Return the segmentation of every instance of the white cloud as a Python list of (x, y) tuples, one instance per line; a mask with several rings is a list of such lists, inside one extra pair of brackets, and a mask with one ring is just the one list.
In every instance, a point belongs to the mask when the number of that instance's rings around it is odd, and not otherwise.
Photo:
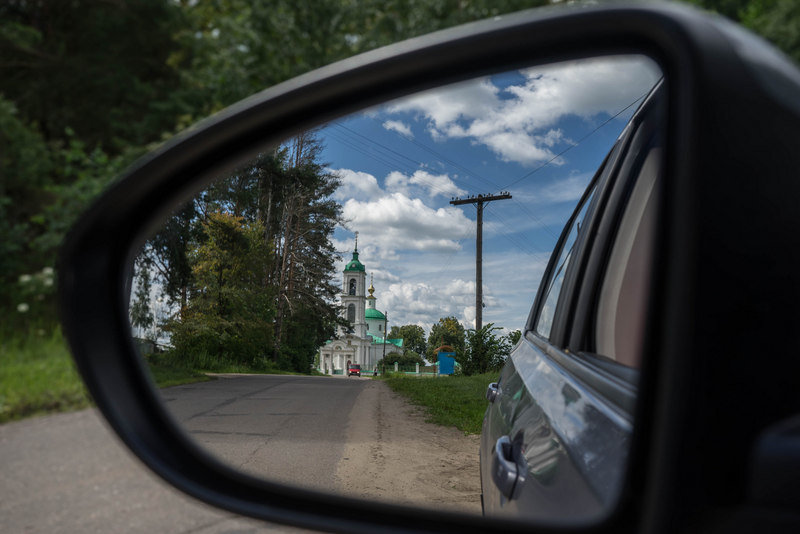
[(360, 201), (352, 198), (344, 203), (343, 214), (351, 230), (359, 231), (365, 243), (374, 244), (380, 248), (398, 250), (438, 251), (455, 250), (459, 248), (457, 240), (470, 234), (474, 225), (461, 210), (451, 207), (435, 209), (428, 207), (418, 198), (412, 199), (401, 193), (395, 193), (372, 201)]
[[(392, 264), (392, 271), (382, 270), (380, 278), (375, 270), (375, 284), (378, 309), (388, 311), (391, 325), (419, 324), (428, 332), (433, 324), (443, 317), (455, 316), (465, 328), (473, 328), (475, 324), (475, 300), (474, 257), (470, 251), (462, 251), (455, 258), (442, 255), (423, 254), (411, 252), (403, 254), (401, 260)], [(543, 271), (550, 253), (543, 253), (532, 256), (518, 251), (510, 251), (497, 257), (490, 255), (485, 256), (483, 285), (484, 293), (483, 324), (494, 323), (509, 330), (522, 328), (536, 292)], [(373, 270), (373, 257), (365, 253), (360, 255), (369, 273)]]
[[(459, 84), (426, 92), (388, 105), (386, 109), (389, 113), (410, 112), (427, 121), (429, 131), (435, 140), (450, 138), (465, 138), (488, 147), (503, 160), (531, 166), (554, 158), (558, 146), (572, 141), (564, 139), (561, 130), (552, 127), (565, 116), (576, 116), (589, 121), (601, 113), (613, 115), (642, 96), (659, 78), (660, 72), (653, 62), (643, 57), (623, 57), (564, 63), (522, 70), (523, 82), (501, 89), (488, 78)], [(557, 159), (553, 163), (563, 163)]]
[(397, 132), (406, 137), (412, 138), (413, 134), (409, 126), (401, 121), (393, 120), (387, 120), (382, 123), (383, 127), (388, 130)]
[(332, 171), (338, 175), (341, 181), (341, 186), (333, 193), (333, 198), (340, 201), (344, 201), (350, 199), (368, 200), (382, 196), (383, 192), (380, 187), (376, 178), (369, 173), (347, 169), (340, 169)]
[(417, 170), (410, 177), (398, 171), (393, 171), (386, 177), (385, 186), (387, 191), (396, 192), (400, 192), (409, 196), (412, 194), (412, 186), (417, 186), (424, 191), (431, 199), (438, 195), (448, 197), (464, 195), (467, 191), (458, 187), (447, 174), (434, 175), (424, 170)]

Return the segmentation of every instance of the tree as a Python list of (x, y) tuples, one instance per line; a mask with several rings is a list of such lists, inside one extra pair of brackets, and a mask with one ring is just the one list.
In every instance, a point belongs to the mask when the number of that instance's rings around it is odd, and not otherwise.
[[(245, 347), (252, 359), (254, 346), (280, 368), (308, 372), (318, 347), (333, 335), (339, 316), (333, 304), (338, 287), (334, 283), (336, 253), (331, 242), (333, 231), (339, 220), (340, 206), (332, 198), (340, 179), (317, 160), (321, 147), (312, 132), (305, 132), (274, 151), (260, 154), (210, 186), (167, 220), (166, 224), (145, 246), (143, 254), (151, 259), (161, 283), (173, 302), (180, 302), (180, 316), (175, 318), (171, 327), (185, 347), (193, 344), (192, 335), (204, 352), (228, 358), (230, 351), (221, 350), (208, 335), (212, 331), (219, 337), (229, 336), (234, 325), (247, 323), (235, 303), (244, 301), (246, 292), (270, 302), (262, 327), (267, 333), (268, 343), (254, 330), (245, 328), (235, 342), (245, 342), (252, 333), (255, 341)], [(261, 255), (259, 272), (244, 272), (239, 264), (257, 249)], [(212, 298), (216, 287), (217, 299)]]
[(419, 354), (425, 354), (427, 348), (424, 329), (418, 325), (392, 326), (388, 335), (388, 339), (403, 339), (403, 346), (406, 352), (410, 351)]
[(510, 347), (514, 347), (517, 344), (521, 337), (521, 331), (518, 329), (513, 331), (509, 332), (506, 337), (508, 343)]
[(274, 317), (270, 287), (265, 284), (265, 272), (269, 267), (269, 248), (262, 242), (263, 229), (258, 222), (248, 222), (239, 217), (222, 212), (210, 213), (202, 225), (205, 240), (191, 253), (192, 269), (196, 284), (191, 293), (188, 304), (181, 317), (173, 319), (168, 326), (177, 357), (190, 361), (203, 356), (232, 362), (256, 364), (268, 357), (271, 348), (272, 334), (271, 322)]
[(495, 327), (493, 323), (489, 323), (478, 330), (470, 329), (466, 332), (467, 348), (465, 356), (461, 362), (463, 371), (465, 375), (479, 374), (500, 369), (505, 361), (510, 351), (507, 337), (501, 336), (496, 336), (494, 332), (502, 328)]
[(448, 345), (454, 348), (457, 360), (464, 354), (465, 344), (465, 329), (455, 317), (452, 316), (444, 318), (440, 318), (438, 322), (432, 326), (427, 342), (426, 353), (426, 359), (431, 362), (435, 362), (437, 358), (434, 350), (443, 345)]
[(143, 145), (158, 139), (162, 132), (174, 130), (177, 118), (187, 109), (181, 88), (179, 52), (181, 45), (174, 37), (187, 22), (182, 9), (175, 3), (158, 0), (81, 0), (66, 2), (16, 0), (0, 3), (0, 77), (5, 97), (13, 101), (27, 121), (37, 124), (46, 141), (69, 142), (67, 131), (71, 130), (92, 149), (100, 146), (106, 153), (118, 154), (131, 145)]
[(137, 327), (146, 332), (154, 323), (154, 317), (150, 305), (150, 294), (152, 286), (150, 272), (151, 265), (146, 256), (140, 256), (136, 262), (135, 289), (134, 293), (135, 297), (130, 308), (130, 318), (132, 326)]

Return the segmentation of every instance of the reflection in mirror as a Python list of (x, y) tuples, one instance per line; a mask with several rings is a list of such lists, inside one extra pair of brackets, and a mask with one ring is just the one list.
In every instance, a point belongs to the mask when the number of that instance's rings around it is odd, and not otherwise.
[[(654, 62), (639, 56), (597, 58), (505, 72), (423, 92), (351, 115), (289, 139), (228, 172), (174, 212), (136, 257), (129, 312), (133, 332), (169, 412), (199, 445), (234, 468), (272, 481), (391, 503), (482, 513), (478, 451), (486, 385), (497, 381), (502, 364), (522, 330), (548, 260), (564, 224), (631, 116), (661, 76)], [(549, 449), (561, 427), (554, 423), (535, 443), (548, 453), (535, 461), (528, 482), (547, 485), (559, 480), (556, 465), (577, 479), (581, 468), (553, 463), (569, 451)], [(379, 379), (391, 375), (409, 377), (400, 384), (432, 396), (440, 405), (428, 412), (410, 405)], [(501, 194), (510, 198), (482, 202), (482, 318), (476, 314), (476, 197)], [(554, 416), (533, 397), (525, 409), (541, 418)], [(501, 381), (496, 407), (513, 403)], [(550, 503), (569, 498), (569, 488), (561, 485)], [(587, 404), (582, 400), (562, 404), (562, 411)], [(568, 520), (582, 518), (571, 505)]]

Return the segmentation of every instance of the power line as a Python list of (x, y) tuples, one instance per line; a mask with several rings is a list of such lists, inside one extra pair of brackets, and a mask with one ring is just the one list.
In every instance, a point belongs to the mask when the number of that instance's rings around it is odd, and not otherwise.
[(505, 190), (518, 183), (524, 179), (532, 175), (551, 163), (570, 150), (577, 146), (586, 139), (627, 110), (635, 104), (646, 97), (650, 93), (650, 89), (648, 91), (612, 116), (585, 135), (575, 143), (569, 146), (538, 167), (527, 173), (504, 187)]

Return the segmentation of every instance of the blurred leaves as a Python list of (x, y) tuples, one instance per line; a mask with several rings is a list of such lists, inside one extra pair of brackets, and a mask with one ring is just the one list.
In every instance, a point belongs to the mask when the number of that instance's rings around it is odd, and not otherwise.
[(742, 25), (765, 38), (793, 59), (796, 63), (800, 63), (800, 3), (795, 0), (684, 0), (700, 7), (724, 16)]
[[(278, 0), (269, 1), (219, 0), (6, 0), (0, 4), (0, 313), (10, 318), (19, 303), (18, 277), (55, 264), (56, 251), (67, 229), (89, 203), (134, 158), (202, 118), (256, 92), (310, 70), (371, 49), (447, 27), (548, 3), (544, 0)], [(766, 37), (800, 62), (800, 4), (792, 0), (686, 0), (734, 19)]]

